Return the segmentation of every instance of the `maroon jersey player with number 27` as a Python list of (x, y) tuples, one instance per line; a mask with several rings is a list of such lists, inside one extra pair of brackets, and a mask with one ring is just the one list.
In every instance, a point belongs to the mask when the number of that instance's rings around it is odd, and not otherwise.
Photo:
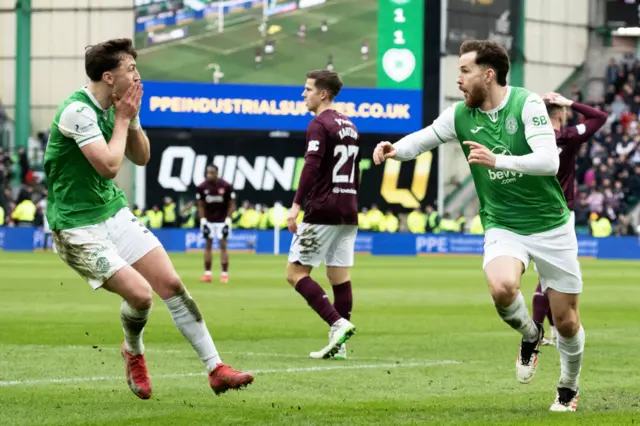
[[(604, 112), (588, 106), (570, 100), (556, 93), (548, 93), (543, 96), (555, 133), (559, 154), (560, 163), (557, 176), (563, 190), (571, 216), (571, 221), (575, 221), (574, 210), (574, 204), (576, 188), (575, 180), (576, 157), (581, 144), (589, 140), (606, 122), (608, 115)], [(545, 315), (549, 319), (551, 331), (551, 340), (544, 339), (543, 345), (554, 345), (557, 338), (557, 333), (552, 319), (549, 301), (547, 294), (542, 292), (540, 281), (533, 297), (533, 321), (540, 323), (544, 322)], [(574, 126), (566, 127), (566, 106), (585, 117), (585, 122)]]
[[(334, 357), (338, 359), (346, 359), (346, 342), (355, 332), (355, 326), (350, 322), (352, 297), (349, 268), (353, 266), (355, 242), (358, 224), (358, 209), (357, 196), (359, 184), (359, 137), (356, 127), (348, 118), (333, 109), (333, 101), (342, 88), (342, 81), (336, 72), (326, 70), (308, 72), (303, 95), (308, 109), (317, 116), (309, 124), (306, 137), (305, 163), (298, 188), (288, 218), (288, 228), (294, 234), (288, 259), (287, 280), (329, 326), (329, 344), (319, 351), (310, 353), (311, 358), (320, 359)], [(318, 266), (323, 260), (326, 266), (326, 273), (334, 291), (333, 305), (319, 284), (310, 277), (311, 269)], [(300, 226), (296, 226), (296, 219), (302, 206), (305, 215)]]

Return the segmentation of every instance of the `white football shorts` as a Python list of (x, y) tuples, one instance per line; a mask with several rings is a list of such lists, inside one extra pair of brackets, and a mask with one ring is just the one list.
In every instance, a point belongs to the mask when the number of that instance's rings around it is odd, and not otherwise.
[(121, 268), (127, 265), (132, 265), (152, 250), (161, 245), (157, 237), (144, 226), (133, 214), (128, 208), (123, 208), (110, 218), (98, 224), (65, 230), (52, 232), (54, 243), (62, 260), (86, 280), (93, 289), (98, 289)]
[(292, 263), (298, 262), (303, 265), (317, 267), (324, 261), (326, 266), (347, 267), (352, 267), (354, 262), (355, 242), (358, 228), (357, 225), (335, 225), (313, 224), (302, 222), (298, 227), (297, 233), (293, 237), (291, 244), (288, 261)]
[[(208, 222), (203, 226), (207, 226), (209, 229), (209, 240), (214, 238), (219, 241), (224, 239), (222, 230), (225, 226), (225, 222), (217, 223), (212, 223)], [(232, 228), (230, 225), (228, 233), (227, 239), (231, 238), (232, 232)]]
[(513, 257), (522, 261), (526, 270), (531, 260), (533, 261), (540, 277), (541, 286), (543, 292), (550, 288), (562, 293), (573, 294), (578, 294), (582, 292), (583, 285), (580, 265), (578, 259), (578, 244), (574, 226), (575, 218), (573, 214), (568, 222), (560, 227), (541, 233), (529, 235), (520, 235), (507, 230), (494, 228), (488, 230), (485, 235), (483, 270), (490, 261), (500, 256), (506, 256)]

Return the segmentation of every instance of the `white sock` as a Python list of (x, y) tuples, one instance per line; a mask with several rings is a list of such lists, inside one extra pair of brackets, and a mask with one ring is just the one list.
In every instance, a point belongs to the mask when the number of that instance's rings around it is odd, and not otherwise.
[(125, 339), (125, 347), (128, 352), (134, 355), (144, 354), (144, 347), (142, 339), (143, 330), (148, 318), (151, 308), (144, 310), (137, 310), (131, 307), (124, 299), (121, 308), (121, 322), (122, 322)]
[(575, 336), (568, 338), (558, 335), (557, 347), (560, 354), (561, 373), (558, 387), (565, 387), (573, 390), (577, 390), (585, 343), (585, 331), (581, 325)]
[(520, 291), (514, 302), (509, 307), (502, 307), (494, 303), (497, 311), (502, 320), (508, 324), (514, 329), (521, 333), (525, 341), (532, 342), (536, 340), (538, 335), (538, 330), (530, 315), (523, 296)]
[(183, 293), (170, 298), (164, 301), (177, 327), (183, 335), (191, 344), (208, 370), (212, 371), (216, 366), (222, 362), (203, 318), (197, 306), (186, 289)]

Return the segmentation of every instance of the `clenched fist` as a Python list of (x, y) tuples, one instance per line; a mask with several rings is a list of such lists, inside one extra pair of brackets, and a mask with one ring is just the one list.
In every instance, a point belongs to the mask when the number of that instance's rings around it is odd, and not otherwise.
[(385, 161), (387, 159), (394, 158), (398, 152), (392, 143), (386, 141), (382, 141), (374, 148), (373, 159), (375, 164), (378, 165)]

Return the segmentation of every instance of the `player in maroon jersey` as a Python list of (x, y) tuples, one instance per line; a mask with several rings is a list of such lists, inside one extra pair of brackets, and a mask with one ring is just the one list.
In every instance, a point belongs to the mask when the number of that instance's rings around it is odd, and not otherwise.
[[(344, 344), (355, 332), (355, 327), (350, 321), (352, 305), (352, 295), (349, 268), (353, 266), (355, 245), (358, 223), (358, 201), (360, 148), (358, 131), (352, 122), (334, 109), (333, 101), (342, 88), (342, 82), (338, 74), (328, 69), (308, 72), (303, 95), (308, 110), (316, 115), (307, 128), (305, 163), (291, 209), (288, 216), (288, 228), (294, 234), (289, 254), (287, 270), (287, 281), (305, 298), (307, 302), (330, 327), (328, 345), (319, 351), (310, 353), (311, 358), (346, 358), (346, 348)], [(320, 265), (323, 260), (326, 266), (326, 274), (333, 288), (334, 300), (333, 305), (319, 284), (310, 277), (311, 269)], [(302, 223), (297, 227), (296, 219), (301, 209), (305, 212)]]
[(228, 273), (229, 259), (227, 247), (227, 242), (232, 230), (232, 215), (235, 210), (235, 193), (231, 185), (218, 177), (218, 168), (213, 165), (209, 165), (206, 170), (206, 180), (198, 186), (196, 197), (198, 201), (198, 208), (200, 219), (200, 229), (206, 240), (205, 247), (205, 272), (200, 282), (212, 282), (212, 276), (211, 270), (213, 238), (217, 239), (220, 248), (221, 268), (221, 276), (220, 281), (224, 283), (228, 282)]
[[(571, 213), (571, 221), (575, 222), (574, 209), (574, 204), (576, 189), (575, 171), (576, 167), (576, 158), (581, 144), (589, 140), (606, 122), (608, 115), (604, 112), (580, 103), (572, 101), (556, 93), (548, 93), (543, 96), (555, 133), (560, 159), (560, 164), (557, 176), (563, 190), (567, 205)], [(551, 332), (551, 340), (543, 339), (543, 345), (554, 345), (557, 335), (552, 318), (548, 296), (542, 292), (540, 281), (533, 296), (533, 320), (540, 323), (544, 322), (545, 315), (549, 320)], [(567, 107), (578, 113), (582, 114), (585, 118), (585, 122), (574, 126), (566, 127), (566, 111)]]

